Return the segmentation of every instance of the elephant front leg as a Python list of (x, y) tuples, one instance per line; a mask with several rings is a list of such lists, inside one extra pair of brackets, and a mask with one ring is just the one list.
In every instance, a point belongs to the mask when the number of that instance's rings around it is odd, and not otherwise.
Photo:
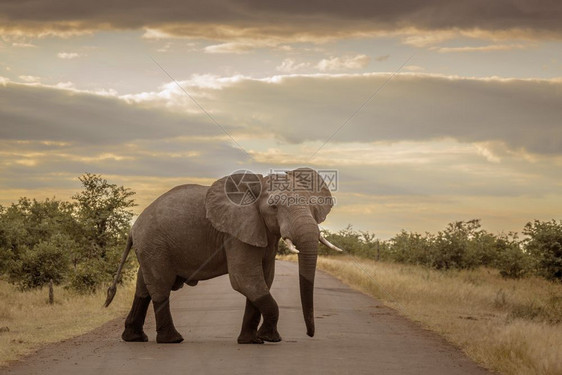
[(252, 302), (248, 299), (246, 299), (246, 304), (244, 316), (241, 331), (237, 341), (240, 344), (263, 344), (263, 340), (257, 337), (257, 328), (260, 322), (261, 314), (258, 308), (252, 304)]
[(276, 342), (281, 341), (281, 337), (277, 330), (277, 324), (279, 317), (279, 308), (269, 291), (272, 279), (263, 268), (263, 252), (255, 248), (234, 239), (226, 247), (226, 251), (229, 276), (233, 289), (241, 293), (247, 298), (246, 309), (241, 334), (238, 340), (245, 342), (254, 341), (254, 332), (259, 322), (259, 314), (263, 315), (263, 324), (257, 332), (257, 338), (263, 341)]
[(263, 322), (257, 333), (257, 337), (263, 341), (274, 342), (278, 342), (283, 340), (277, 330), (277, 326), (279, 315), (279, 311), (277, 303), (273, 298), (270, 293), (269, 293), (252, 302), (260, 311), (263, 316)]
[[(260, 299), (258, 303), (261, 307), (259, 308), (269, 312), (270, 317), (266, 319), (264, 314), (264, 320), (257, 333), (257, 337), (265, 341), (276, 342), (281, 341), (281, 337), (277, 330), (277, 323), (279, 314), (277, 304), (270, 293)], [(275, 269), (275, 257), (276, 251), (274, 248), (267, 256), (267, 261), (263, 263), (264, 267), (263, 269), (265, 281), (268, 289), (271, 289), (274, 277)]]
[(153, 301), (155, 314), (157, 334), (157, 338), (156, 339), (157, 343), (179, 343), (183, 341), (183, 338), (179, 332), (175, 329), (170, 311), (169, 298), (167, 298), (160, 302)]

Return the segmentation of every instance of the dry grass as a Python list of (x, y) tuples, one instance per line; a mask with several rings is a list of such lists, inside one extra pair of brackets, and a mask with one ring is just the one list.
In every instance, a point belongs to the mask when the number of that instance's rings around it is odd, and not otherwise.
[[(449, 341), (459, 347), (469, 356), (484, 366), (504, 374), (562, 374), (562, 286), (539, 278), (530, 278), (519, 280), (502, 279), (495, 270), (452, 271), (442, 272), (427, 269), (422, 267), (384, 263), (348, 257), (319, 257), (318, 267), (337, 277), (347, 284), (381, 300), (412, 320), (442, 335)], [(294, 256), (288, 259), (296, 260)]]
[[(109, 308), (102, 308), (105, 298), (105, 292), (99, 292), (93, 295), (78, 295), (61, 287), (54, 287), (55, 304), (48, 305), (48, 288), (37, 290), (21, 292), (15, 287), (0, 279), (0, 345), (0, 367), (10, 362), (34, 351), (44, 344), (60, 341), (89, 331), (116, 317), (124, 314), (130, 307), (134, 290), (134, 282), (129, 282), (124, 286), (119, 287), (118, 294)], [(9, 331), (3, 330), (2, 327), (8, 327)]]

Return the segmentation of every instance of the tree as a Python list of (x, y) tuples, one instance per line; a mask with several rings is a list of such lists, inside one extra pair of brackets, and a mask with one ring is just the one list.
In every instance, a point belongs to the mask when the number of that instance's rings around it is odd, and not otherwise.
[(392, 261), (403, 263), (416, 264), (428, 266), (434, 266), (435, 253), (434, 244), (434, 237), (427, 233), (423, 235), (402, 230), (402, 231), (390, 240), (390, 246), (388, 256)]
[(71, 198), (77, 200), (77, 216), (80, 223), (84, 240), (87, 240), (85, 258), (105, 258), (112, 247), (125, 245), (133, 214), (130, 208), (135, 206), (134, 200), (130, 198), (136, 193), (127, 188), (110, 183), (99, 175), (87, 173), (78, 178), (85, 189)]
[(525, 249), (536, 259), (537, 265), (537, 272), (541, 275), (548, 279), (562, 281), (562, 221), (558, 222), (554, 220), (550, 221), (543, 221), (536, 220), (532, 223), (527, 223), (522, 233), (530, 237), (525, 242)]
[(68, 202), (51, 199), (40, 201), (23, 198), (6, 208), (0, 206), (0, 274), (7, 273), (10, 281), (25, 289), (43, 286), (51, 279), (56, 283), (66, 282), (72, 289), (84, 292), (95, 290), (101, 283), (112, 280), (112, 276), (125, 245), (133, 213), (130, 209), (135, 205), (131, 197), (134, 193), (129, 189), (109, 183), (99, 175), (85, 174), (79, 178), (84, 189), (73, 197), (77, 202)]
[(25, 248), (19, 258), (13, 262), (10, 272), (10, 280), (14, 283), (19, 285), (21, 289), (29, 289), (42, 286), (48, 283), (51, 279), (57, 284), (62, 282), (68, 270), (68, 259), (65, 251), (69, 241), (64, 235), (57, 235), (46, 241), (42, 241), (32, 248)]
[[(77, 210), (76, 214), (80, 227), (80, 233), (78, 237), (81, 242), (81, 252), (75, 256), (77, 261), (70, 279), (70, 286), (74, 289), (84, 292), (94, 290), (100, 283), (112, 280), (114, 272), (126, 243), (133, 215), (131, 208), (136, 205), (131, 197), (136, 193), (127, 188), (110, 183), (99, 175), (87, 173), (78, 178), (83, 186), (83, 191), (71, 197), (77, 201)], [(126, 263), (126, 269), (132, 265), (130, 261)], [(88, 286), (81, 285), (87, 281)]]
[(43, 201), (31, 200), (25, 197), (5, 209), (0, 209), (0, 272), (9, 274), (12, 281), (19, 284), (23, 288), (40, 287), (51, 278), (58, 282), (66, 272), (66, 258), (61, 258), (72, 247), (76, 247), (75, 243), (69, 241), (71, 228), (76, 227), (76, 222), (73, 216), (74, 205), (70, 203), (51, 199)]
[(522, 248), (517, 233), (511, 232), (507, 234), (500, 234), (496, 239), (495, 248), (497, 256), (493, 265), (500, 271), (500, 275), (506, 278), (520, 278), (528, 274), (532, 269), (534, 263), (531, 255)]
[(474, 246), (474, 242), (483, 236), (479, 219), (474, 219), (469, 221), (459, 221), (449, 224), (443, 232), (438, 232), (434, 242), (434, 252), (433, 266), (437, 269), (469, 269), (479, 265), (478, 246)]

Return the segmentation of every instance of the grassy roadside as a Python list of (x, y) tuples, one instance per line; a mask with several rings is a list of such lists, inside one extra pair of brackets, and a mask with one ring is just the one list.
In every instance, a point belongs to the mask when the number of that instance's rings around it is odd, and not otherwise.
[(61, 287), (54, 287), (55, 304), (48, 305), (48, 288), (43, 289), (21, 292), (14, 286), (4, 281), (0, 280), (0, 335), (0, 367), (27, 354), (31, 353), (43, 345), (64, 340), (87, 332), (114, 318), (124, 314), (130, 307), (134, 290), (134, 281), (130, 281), (118, 288), (118, 293), (112, 304), (107, 309), (102, 307), (105, 297), (105, 290), (92, 295), (78, 295)]
[[(460, 348), (471, 358), (486, 367), (504, 374), (562, 374), (562, 285), (552, 283), (540, 278), (530, 278), (518, 280), (502, 279), (495, 270), (480, 269), (469, 271), (453, 271), (441, 272), (418, 266), (384, 263), (344, 256), (340, 257), (319, 257), (318, 268), (328, 272), (352, 287), (379, 299), (405, 316), (442, 335), (449, 341)], [(282, 259), (296, 260), (296, 256), (289, 256)]]

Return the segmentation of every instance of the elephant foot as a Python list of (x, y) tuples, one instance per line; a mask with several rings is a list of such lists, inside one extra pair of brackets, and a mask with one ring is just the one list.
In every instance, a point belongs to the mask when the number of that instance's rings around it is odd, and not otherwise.
[(264, 341), (271, 342), (278, 342), (282, 341), (282, 339), (276, 328), (269, 328), (265, 327), (262, 325), (258, 331), (257, 336), (260, 339)]
[(263, 344), (264, 342), (261, 338), (257, 337), (256, 333), (252, 333), (254, 334), (240, 334), (237, 340), (238, 344)]
[(127, 342), (147, 342), (148, 338), (146, 334), (141, 330), (142, 331), (137, 331), (133, 329), (129, 328), (126, 328), (122, 334), (122, 339)]
[(180, 343), (184, 340), (181, 334), (179, 333), (174, 329), (164, 332), (157, 332), (156, 342), (159, 343)]

